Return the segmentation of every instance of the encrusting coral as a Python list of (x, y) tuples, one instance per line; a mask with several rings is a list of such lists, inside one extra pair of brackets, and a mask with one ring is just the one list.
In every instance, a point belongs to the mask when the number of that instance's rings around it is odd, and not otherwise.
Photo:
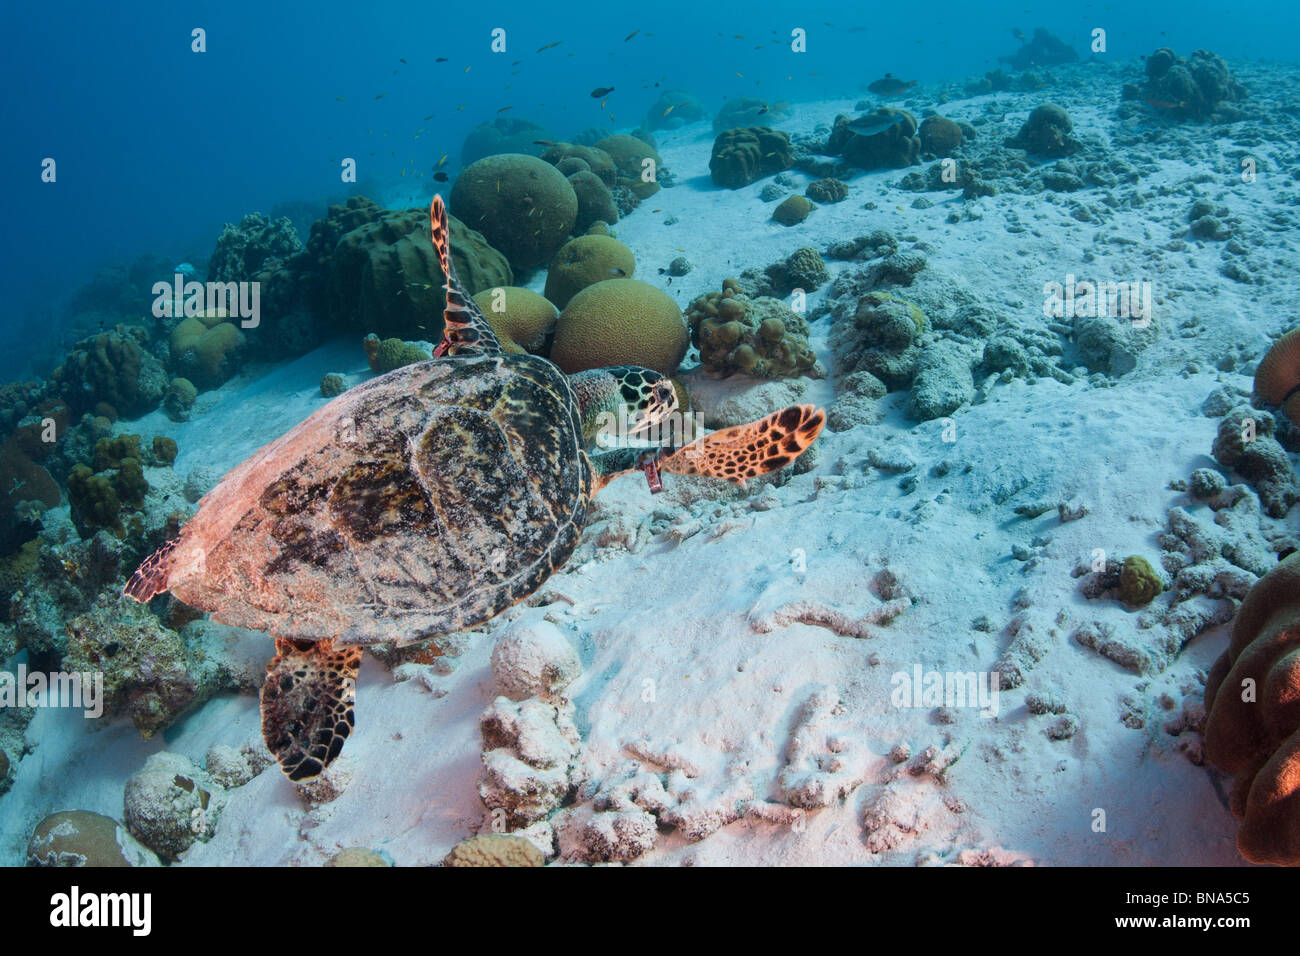
[(1236, 839), (1239, 850), (1249, 862), (1300, 866), (1300, 572), (1300, 553), (1293, 553), (1257, 582), (1244, 599), (1233, 622), (1228, 647), (1212, 668), (1206, 682), (1205, 752), (1210, 762), (1236, 778), (1230, 797), (1230, 811), (1243, 822)]
[(671, 297), (658, 288), (636, 279), (609, 279), (584, 288), (568, 304), (557, 321), (550, 359), (568, 374), (589, 369), (626, 364), (644, 366), (671, 376), (684, 357), (688, 346), (688, 334), (680, 310)]
[(1146, 59), (1146, 83), (1140, 94), (1152, 108), (1180, 119), (1209, 117), (1222, 102), (1245, 99), (1246, 89), (1234, 78), (1223, 58), (1203, 49), (1195, 50), (1189, 59), (1181, 59), (1168, 47), (1158, 49)]
[(806, 374), (818, 377), (821, 372), (814, 353), (808, 345), (809, 326), (806, 320), (778, 299), (767, 297), (750, 298), (742, 293), (738, 280), (724, 279), (721, 292), (708, 293), (696, 299), (687, 309), (686, 316), (693, 343), (699, 348), (702, 366), (712, 372), (729, 375), (739, 371), (758, 378), (795, 377)]
[(291, 220), (283, 216), (273, 221), (258, 213), (251, 213), (243, 217), (238, 226), (227, 223), (218, 238), (208, 266), (208, 280), (219, 282), (241, 282), (254, 280), (267, 260), (275, 258), (282, 259), (297, 253), (303, 245)]
[(161, 865), (153, 853), (141, 844), (117, 821), (99, 814), (77, 810), (57, 812), (46, 817), (35, 827), (27, 847), (26, 860), (28, 867), (136, 867)]
[(450, 867), (531, 867), (544, 865), (543, 853), (526, 838), (507, 834), (483, 834), (463, 841), (453, 848), (443, 860), (443, 865)]

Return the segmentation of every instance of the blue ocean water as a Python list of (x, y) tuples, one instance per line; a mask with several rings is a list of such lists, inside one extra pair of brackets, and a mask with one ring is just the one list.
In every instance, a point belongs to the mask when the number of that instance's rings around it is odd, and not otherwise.
[[(411, 201), (427, 202), (433, 167), (445, 152), (449, 174), (457, 172), (461, 142), (476, 125), (499, 115), (533, 118), (563, 137), (590, 126), (633, 128), (664, 87), (688, 88), (712, 110), (732, 96), (753, 96), (793, 102), (853, 94), (885, 71), (926, 83), (979, 75), (1019, 47), (1012, 33), (1045, 26), (1087, 57), (1093, 29), (1107, 30), (1107, 59), (1130, 60), (1163, 44), (1185, 53), (1204, 45), (1227, 57), (1294, 59), (1300, 7), (1279, 1), (1226, 7), (1212, 2), (944, 4), (933, 11), (897, 3), (695, 3), (670, 0), (643, 11), (602, 4), (497, 4), (196, 2), (177, 4), (140, 0), (122, 6), (72, 1), (14, 5), (6, 15), (3, 108), (7, 228), (0, 262), (8, 303), (0, 322), (4, 377), (49, 369), (66, 298), (98, 269), (148, 253), (176, 261), (209, 255), (222, 224), (285, 202), (323, 203), (421, 170), (425, 174)], [(340, 183), (339, 156), (359, 159), (357, 187)], [(807, 53), (791, 53), (791, 30), (807, 30)], [(206, 30), (206, 52), (191, 51), (193, 29)], [(56, 160), (57, 182), (42, 182), (44, 159)], [(491, 51), (495, 29), (505, 30), (504, 52)], [(603, 107), (590, 90), (614, 86)]]

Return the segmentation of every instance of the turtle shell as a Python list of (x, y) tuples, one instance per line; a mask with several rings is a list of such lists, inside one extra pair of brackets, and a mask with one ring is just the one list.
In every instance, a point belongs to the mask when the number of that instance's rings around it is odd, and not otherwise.
[(582, 448), (578, 408), (566, 378), (551, 363), (531, 355), (501, 355), (443, 358), (408, 366), (351, 389), (234, 469), (200, 503), (197, 513), (158, 564), (159, 585), (222, 622), (293, 639), (358, 644), (386, 641), (409, 643), (480, 624), (531, 593), (570, 557), (583, 532), (591, 490), (591, 470)]

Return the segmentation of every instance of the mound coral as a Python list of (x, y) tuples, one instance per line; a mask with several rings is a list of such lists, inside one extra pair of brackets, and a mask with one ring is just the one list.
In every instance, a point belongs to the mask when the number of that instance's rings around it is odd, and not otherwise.
[(1300, 424), (1300, 328), (1285, 334), (1272, 346), (1258, 365), (1254, 379), (1254, 392), (1264, 403), (1280, 408), (1292, 424)]
[(108, 402), (121, 416), (136, 417), (156, 408), (168, 383), (161, 363), (148, 352), (149, 335), (142, 327), (118, 326), (114, 331), (101, 333), (78, 342), (68, 354), (63, 364), (54, 370), (51, 377), (62, 396), (76, 412), (90, 410), (99, 402)]
[(124, 822), (134, 837), (165, 858), (173, 860), (197, 841), (205, 842), (211, 838), (225, 803), (225, 790), (214, 783), (185, 756), (164, 751), (150, 755), (143, 769), (128, 778), (124, 793)]
[(837, 358), (837, 371), (843, 375), (859, 371), (868, 371), (892, 390), (908, 387), (916, 373), (919, 354), (918, 340), (925, 327), (925, 318), (918, 306), (885, 292), (875, 291), (860, 298), (852, 316), (837, 320), (832, 331), (831, 351)]
[(749, 97), (737, 97), (725, 102), (713, 120), (713, 131), (717, 133), (741, 127), (766, 126), (773, 122), (788, 118), (789, 113), (783, 102), (770, 105), (763, 100)]
[(184, 422), (189, 420), (190, 414), (197, 396), (197, 389), (191, 381), (183, 377), (178, 377), (173, 379), (164, 396), (162, 405), (169, 418), (177, 422)]
[(1206, 50), (1195, 50), (1189, 59), (1181, 59), (1171, 48), (1160, 48), (1146, 59), (1146, 82), (1141, 94), (1152, 108), (1180, 119), (1209, 117), (1222, 102), (1245, 99), (1246, 90), (1234, 77), (1222, 58)]
[(613, 188), (617, 183), (618, 170), (612, 157), (605, 150), (592, 146), (561, 142), (550, 147), (540, 156), (543, 160), (554, 165), (567, 177), (572, 177), (576, 172), (583, 171), (592, 173), (608, 187)]
[(793, 164), (788, 134), (759, 126), (748, 126), (728, 130), (718, 135), (714, 143), (709, 166), (713, 184), (724, 188), (739, 189), (762, 178), (791, 168)]
[[(317, 305), (332, 325), (343, 330), (369, 329), (385, 337), (437, 339), (442, 335), (441, 316), (445, 306), (444, 278), (430, 240), (428, 209), (385, 210), (363, 197), (355, 197), (345, 206), (332, 206), (328, 219), (316, 223), (307, 249), (317, 258), (322, 299)], [(479, 233), (454, 216), (449, 216), (452, 259), (459, 277), (471, 294), (496, 285), (510, 285), (514, 278), (506, 257)]]
[(1229, 644), (1208, 675), (1206, 686), (1205, 752), (1210, 762), (1236, 778), (1230, 797), (1230, 810), (1243, 823), (1236, 838), (1239, 851), (1250, 862), (1292, 866), (1300, 865), (1300, 599), (1300, 553), (1293, 553), (1257, 582), (1244, 599), (1233, 622)]
[(502, 116), (481, 124), (468, 135), (462, 147), (461, 164), (466, 167), (485, 157), (508, 153), (538, 156), (543, 148), (535, 140), (555, 140), (554, 135), (545, 127), (535, 122), (519, 117), (506, 117)]
[(1082, 144), (1071, 136), (1072, 122), (1064, 109), (1048, 102), (1035, 108), (1015, 136), (1004, 141), (1007, 147), (1025, 150), (1028, 154), (1057, 158), (1070, 155), (1082, 148)]
[(597, 148), (603, 150), (612, 158), (617, 170), (616, 185), (629, 190), (636, 199), (643, 200), (659, 191), (659, 176), (664, 167), (663, 160), (652, 145), (632, 135), (620, 134), (604, 138), (595, 144)]
[(578, 210), (573, 231), (577, 233), (584, 233), (596, 222), (612, 223), (617, 221), (619, 217), (618, 207), (609, 188), (595, 173), (588, 171), (578, 171), (570, 174), (568, 180), (577, 198)]
[(1274, 436), (1275, 421), (1272, 415), (1243, 405), (1230, 410), (1220, 421), (1211, 454), (1223, 466), (1232, 468), (1254, 487), (1267, 514), (1275, 518), (1284, 517), (1300, 496), (1300, 489), (1287, 454)]
[(343, 392), (346, 388), (345, 382), (342, 376), (336, 373), (327, 373), (322, 377), (320, 385), (320, 390), (322, 397), (329, 399), (337, 396)]
[(953, 151), (962, 144), (963, 138), (962, 130), (957, 123), (947, 118), (935, 115), (924, 118), (921, 123), (918, 132), (923, 151), (944, 157), (950, 156)]
[(1130, 607), (1142, 607), (1148, 604), (1163, 591), (1163, 581), (1147, 559), (1134, 554), (1124, 559), (1119, 576), (1119, 594), (1122, 601)]
[(635, 270), (635, 256), (626, 245), (608, 236), (593, 235), (580, 237), (569, 241), (558, 251), (548, 271), (544, 295), (562, 310), (578, 292), (591, 285), (608, 279), (631, 278)]
[[(381, 373), (386, 373), (405, 366), (428, 360), (432, 357), (420, 347), (397, 338), (389, 338), (377, 342), (373, 348), (372, 368)], [(368, 336), (367, 341), (368, 359), (371, 355), (370, 344), (373, 340)]]
[(463, 841), (453, 848), (443, 860), (443, 865), (450, 867), (531, 867), (544, 865), (544, 859), (540, 850), (525, 838), (507, 834), (483, 834)]
[(847, 185), (838, 179), (828, 178), (814, 181), (805, 188), (805, 196), (816, 203), (829, 204), (839, 202), (846, 198), (849, 190)]
[(468, 225), (480, 231), (491, 245), (502, 252), (514, 268), (531, 268), (542, 264), (551, 258), (572, 230), (577, 219), (578, 201), (574, 189), (558, 169), (536, 157), (511, 153), (486, 157), (470, 165), (456, 180), (450, 196), (450, 209)]
[[(820, 254), (813, 247), (804, 247), (797, 250), (784, 260), (765, 267), (763, 278), (754, 283), (757, 288), (747, 289), (750, 296), (768, 294), (785, 297), (797, 289), (807, 292), (814, 291), (829, 279), (829, 272)], [(748, 269), (742, 278), (749, 278), (751, 274)]]
[(862, 169), (901, 168), (918, 163), (921, 147), (916, 120), (911, 113), (883, 107), (855, 119), (843, 114), (837, 116), (825, 147), (826, 154), (841, 156), (847, 162)]
[(302, 249), (302, 243), (290, 218), (282, 217), (273, 221), (258, 213), (252, 213), (243, 217), (238, 226), (227, 223), (217, 241), (208, 266), (208, 280), (218, 282), (241, 282), (255, 279), (267, 260), (288, 258)]
[(541, 354), (547, 340), (555, 325), (559, 312), (551, 300), (528, 289), (516, 287), (496, 287), (479, 293), (474, 298), (488, 320), (506, 352)]
[(805, 374), (817, 376), (820, 372), (815, 355), (808, 345), (808, 322), (779, 300), (768, 297), (749, 298), (742, 293), (737, 279), (725, 279), (721, 292), (709, 293), (696, 299), (687, 309), (686, 316), (693, 343), (699, 348), (702, 367), (714, 373), (729, 375), (739, 371), (758, 378), (798, 377)]
[(159, 866), (159, 860), (113, 819), (86, 811), (62, 811), (47, 816), (35, 827), (26, 851), (26, 865), (34, 867), (126, 867)]
[(558, 320), (550, 358), (566, 373), (622, 364), (641, 365), (671, 376), (687, 352), (688, 336), (679, 308), (666, 293), (644, 282), (633, 279), (609, 279), (587, 287), (572, 298)]
[(183, 319), (173, 330), (170, 339), (170, 365), (183, 377), (204, 388), (212, 388), (221, 384), (233, 374), (238, 358), (238, 351), (243, 342), (242, 332), (232, 322), (224, 321), (224, 313), (214, 310), (197, 317)]
[(812, 210), (812, 205), (805, 197), (798, 195), (792, 195), (776, 206), (771, 217), (774, 221), (786, 226), (794, 226), (804, 221)]

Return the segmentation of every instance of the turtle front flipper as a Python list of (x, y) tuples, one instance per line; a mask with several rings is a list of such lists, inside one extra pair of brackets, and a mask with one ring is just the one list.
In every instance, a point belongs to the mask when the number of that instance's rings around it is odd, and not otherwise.
[(812, 405), (794, 405), (758, 420), (718, 431), (691, 442), (664, 456), (657, 463), (660, 472), (711, 477), (735, 482), (743, 487), (746, 479), (774, 472), (790, 464), (814, 442), (826, 423), (825, 411)]
[(435, 194), (431, 207), (431, 240), (446, 280), (446, 300), (443, 338), (435, 350), (435, 358), (447, 355), (496, 355), (504, 353), (500, 343), (482, 312), (458, 279), (450, 253), (450, 236), (446, 208), (441, 196)]
[(361, 659), (361, 648), (356, 646), (334, 647), (329, 641), (311, 642), (277, 638), (276, 644), (277, 655), (269, 662), (261, 696), (262, 729), (265, 742), (290, 780), (303, 781), (317, 776), (338, 756), (354, 725), (355, 686)]

